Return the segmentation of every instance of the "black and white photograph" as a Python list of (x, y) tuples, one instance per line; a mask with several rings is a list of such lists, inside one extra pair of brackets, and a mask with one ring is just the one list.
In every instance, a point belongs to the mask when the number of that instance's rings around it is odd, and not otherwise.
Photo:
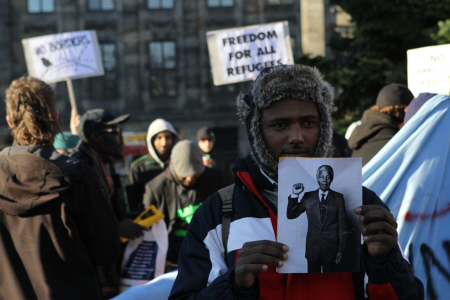
[(279, 273), (317, 273), (359, 271), (361, 235), (361, 227), (354, 209), (362, 204), (362, 183), (361, 158), (281, 158), (279, 165), (278, 217), (278, 242), (283, 243), (289, 246), (289, 257), (282, 267), (277, 269)]

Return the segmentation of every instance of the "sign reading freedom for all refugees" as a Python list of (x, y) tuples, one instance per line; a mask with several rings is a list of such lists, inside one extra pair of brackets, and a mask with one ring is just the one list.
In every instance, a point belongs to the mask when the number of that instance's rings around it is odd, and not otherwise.
[(213, 74), (214, 85), (221, 85), (255, 79), (260, 71), (265, 67), (275, 66), (281, 64), (293, 64), (293, 59), (289, 33), (288, 21), (264, 24), (221, 30), (207, 32), (207, 40)]
[(426, 92), (449, 95), (450, 89), (450, 44), (433, 46), (407, 50), (408, 68), (408, 87), (416, 97), (421, 93)]
[(48, 83), (61, 81), (65, 80), (103, 75), (104, 71), (95, 31), (77, 31), (31, 38), (22, 40), (29, 75), (35, 77), (40, 78)]

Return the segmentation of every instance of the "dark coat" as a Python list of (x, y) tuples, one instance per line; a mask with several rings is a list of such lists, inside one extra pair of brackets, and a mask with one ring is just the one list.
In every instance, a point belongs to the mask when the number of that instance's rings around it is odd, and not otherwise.
[(361, 120), (361, 125), (355, 128), (348, 142), (351, 149), (353, 149), (352, 157), (362, 157), (362, 162), (363, 166), (369, 162), (399, 130), (398, 124), (390, 115), (371, 109), (365, 111)]
[(0, 158), (0, 236), (0, 299), (101, 299), (99, 286), (96, 277), (94, 265), (106, 265), (116, 261), (121, 250), (118, 233), (119, 227), (108, 201), (101, 189), (96, 175), (91, 168), (81, 161), (57, 153), (53, 147), (43, 146), (17, 146), (7, 148), (2, 151)]
[(158, 175), (164, 170), (158, 163), (150, 154), (146, 154), (132, 162), (128, 174), (125, 185), (125, 189), (128, 203), (130, 211), (135, 214), (143, 211), (144, 209), (143, 198), (145, 191), (145, 185)]
[[(238, 159), (234, 166), (236, 182), (234, 189), (233, 212), (229, 231), (227, 261), (223, 257), (222, 228), (222, 203), (219, 193), (214, 193), (197, 211), (191, 223), (180, 252), (179, 272), (171, 292), (170, 300), (193, 299), (328, 299), (352, 299), (352, 297), (338, 298), (339, 282), (353, 285), (355, 299), (386, 299), (390, 296), (400, 299), (423, 300), (423, 286), (419, 279), (414, 277), (411, 267), (403, 257), (399, 248), (395, 247), (384, 261), (378, 262), (369, 259), (366, 247), (361, 245), (361, 272), (350, 272), (320, 274), (282, 274), (277, 272), (275, 267), (270, 266), (268, 270), (259, 274), (258, 279), (250, 289), (245, 291), (238, 291), (233, 285), (235, 266), (239, 250), (245, 242), (265, 239), (276, 240), (277, 222), (277, 210), (270, 201), (263, 196), (262, 190), (271, 190), (275, 188), (248, 156), (244, 159)], [(380, 205), (387, 208), (385, 204), (370, 190), (363, 188), (363, 205)], [(368, 284), (364, 282), (364, 275), (367, 275)], [(314, 294), (327, 295), (320, 298)], [(330, 291), (332, 285), (337, 288)], [(365, 287), (368, 297), (364, 294)]]
[(316, 262), (321, 252), (325, 262), (330, 263), (335, 262), (337, 253), (344, 253), (346, 244), (346, 218), (345, 203), (343, 195), (330, 189), (327, 198), (327, 207), (323, 223), (321, 220), (319, 192), (318, 190), (306, 192), (299, 203), (297, 198), (288, 197), (287, 218), (292, 219), (296, 218), (306, 211), (308, 222), (308, 228), (306, 240), (306, 249), (305, 256), (309, 261)]

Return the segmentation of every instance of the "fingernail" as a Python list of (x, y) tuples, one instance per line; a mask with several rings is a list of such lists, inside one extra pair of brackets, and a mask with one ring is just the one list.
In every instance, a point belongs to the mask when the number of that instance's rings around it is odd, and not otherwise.
[(289, 248), (287, 245), (283, 245), (283, 251), (286, 252), (290, 249)]
[(365, 239), (365, 241), (369, 239), (369, 237), (368, 236), (364, 236), (363, 239), (364, 241)]
[(278, 262), (278, 267), (282, 267), (283, 266), (283, 262), (281, 261)]
[(288, 256), (285, 252), (283, 255), (283, 259), (286, 260), (287, 260)]
[(364, 225), (362, 228), (362, 233), (366, 233), (366, 228)]
[(356, 209), (355, 207), (355, 211), (357, 214), (361, 213), (362, 209), (361, 207), (357, 207)]
[(364, 222), (364, 216), (361, 216), (360, 219), (361, 222)]

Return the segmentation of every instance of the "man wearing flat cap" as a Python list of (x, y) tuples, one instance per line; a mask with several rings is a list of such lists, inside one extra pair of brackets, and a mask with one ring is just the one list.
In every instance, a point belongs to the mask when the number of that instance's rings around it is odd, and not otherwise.
[[(146, 228), (138, 224), (134, 223), (131, 219), (127, 218), (125, 200), (124, 202), (123, 192), (119, 176), (115, 171), (111, 158), (120, 158), (124, 145), (120, 125), (128, 120), (130, 116), (129, 114), (122, 115), (116, 117), (111, 113), (103, 109), (93, 109), (86, 112), (81, 116), (79, 125), (77, 127), (80, 139), (80, 141), (73, 156), (86, 161), (96, 172), (103, 190), (106, 194), (109, 200), (120, 226), (120, 236), (131, 239), (141, 236)], [(119, 275), (119, 271), (117, 265), (113, 265), (106, 267), (97, 267), (98, 275), (102, 290), (103, 296), (106, 298), (114, 296), (118, 293)]]
[(184, 140), (177, 143), (172, 150), (169, 166), (160, 174), (146, 184), (144, 196), (144, 204), (146, 208), (154, 204), (158, 210), (165, 215), (165, 221), (169, 236), (169, 246), (167, 256), (167, 265), (166, 272), (178, 268), (178, 253), (190, 222), (196, 209), (213, 193), (223, 187), (220, 172), (203, 165), (202, 157), (203, 153), (197, 144), (189, 140)]

